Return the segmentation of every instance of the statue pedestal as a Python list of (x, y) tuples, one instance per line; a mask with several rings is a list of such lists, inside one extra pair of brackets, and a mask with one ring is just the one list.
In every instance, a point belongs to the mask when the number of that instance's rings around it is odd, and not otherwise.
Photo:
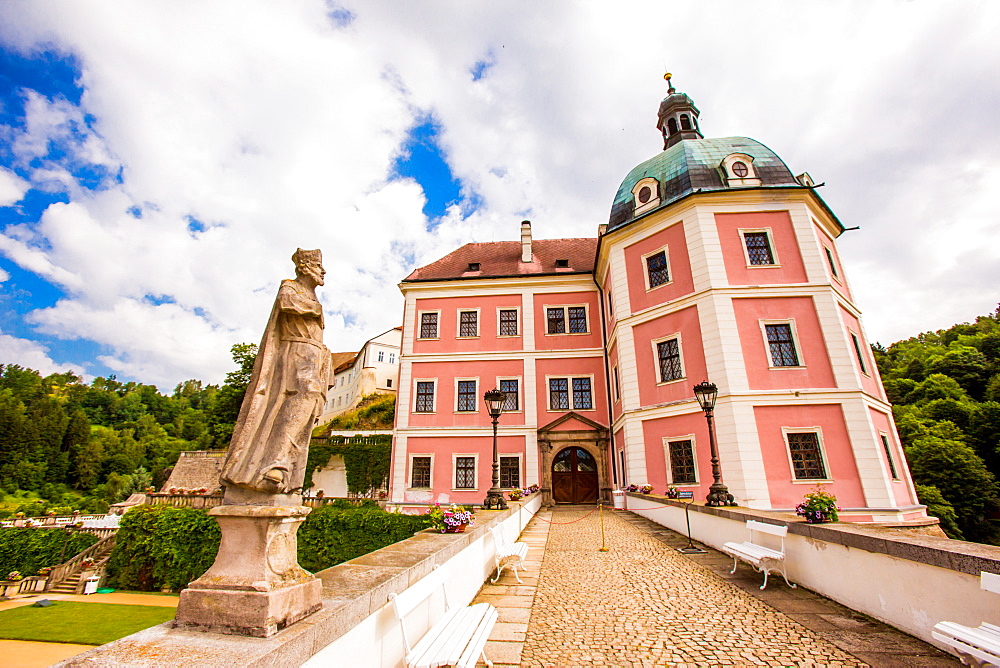
[(193, 630), (260, 637), (267, 637), (321, 608), (321, 581), (298, 565), (296, 532), (311, 509), (303, 506), (283, 507), (239, 505), (221, 505), (208, 511), (218, 522), (222, 533), (220, 547), (215, 561), (210, 569), (181, 592), (174, 626)]

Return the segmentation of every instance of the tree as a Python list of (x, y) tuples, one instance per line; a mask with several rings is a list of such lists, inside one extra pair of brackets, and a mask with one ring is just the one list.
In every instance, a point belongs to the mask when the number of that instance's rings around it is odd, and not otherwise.
[(982, 398), (990, 373), (990, 365), (988, 359), (977, 349), (969, 346), (953, 345), (943, 356), (935, 358), (931, 361), (929, 370), (935, 374), (943, 374), (953, 379), (972, 397), (978, 400)]
[(927, 515), (938, 518), (942, 529), (950, 538), (960, 540), (965, 539), (957, 523), (957, 518), (954, 507), (945, 499), (937, 488), (933, 486), (916, 484), (915, 487), (920, 503), (927, 505)]
[(216, 394), (215, 403), (210, 413), (209, 421), (214, 446), (220, 448), (228, 447), (246, 390), (250, 382), (257, 353), (257, 344), (240, 343), (231, 347), (232, 360), (239, 365), (238, 369), (227, 374), (225, 383)]
[(916, 439), (906, 451), (914, 483), (936, 487), (946, 501), (954, 507), (958, 527), (967, 539), (977, 541), (987, 541), (994, 537), (995, 531), (986, 518), (996, 507), (995, 501), (999, 490), (994, 476), (987, 469), (983, 461), (971, 448), (956, 437), (961, 435), (952, 423), (945, 422), (937, 424), (930, 432)]

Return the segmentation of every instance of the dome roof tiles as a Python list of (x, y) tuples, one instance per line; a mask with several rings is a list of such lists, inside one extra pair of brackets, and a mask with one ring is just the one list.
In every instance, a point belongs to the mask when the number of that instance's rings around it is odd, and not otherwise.
[(634, 219), (634, 202), (632, 189), (639, 180), (649, 177), (655, 178), (660, 184), (660, 207), (667, 205), (690, 193), (729, 189), (724, 181), (720, 166), (724, 158), (734, 153), (743, 153), (753, 157), (753, 167), (763, 187), (772, 186), (800, 186), (781, 159), (767, 147), (753, 139), (742, 137), (708, 139), (691, 139), (679, 142), (632, 169), (621, 184), (613, 204), (609, 221), (609, 231), (628, 224)]

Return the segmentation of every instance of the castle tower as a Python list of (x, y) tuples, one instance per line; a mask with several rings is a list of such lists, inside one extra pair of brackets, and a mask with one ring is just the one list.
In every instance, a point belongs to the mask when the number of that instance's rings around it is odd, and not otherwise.
[(660, 107), (657, 126), (665, 138), (665, 149), (628, 172), (614, 200), (606, 232), (600, 238), (595, 278), (603, 290), (612, 401), (612, 426), (616, 481), (694, 490), (696, 499), (704, 498), (712, 481), (707, 420), (694, 397), (693, 386), (706, 379), (719, 387), (715, 416), (723, 478), (739, 504), (762, 509), (791, 509), (819, 483), (838, 497), (846, 521), (899, 521), (924, 517), (924, 509), (918, 505), (886, 399), (835, 244), (844, 227), (804, 176), (796, 179), (780, 157), (763, 144), (745, 137), (703, 139), (693, 99), (671, 87)]

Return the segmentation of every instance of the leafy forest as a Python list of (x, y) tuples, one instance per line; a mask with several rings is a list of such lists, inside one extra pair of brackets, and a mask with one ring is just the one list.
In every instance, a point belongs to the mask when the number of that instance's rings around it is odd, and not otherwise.
[(227, 448), (253, 366), (257, 345), (237, 343), (231, 350), (237, 368), (226, 376), (223, 386), (205, 385), (196, 379), (179, 383), (169, 395), (161, 394), (155, 386), (98, 377), (88, 384), (71, 372), (45, 376), (16, 364), (0, 364), (0, 517), (22, 511), (32, 517), (48, 512), (102, 512), (131, 493), (161, 484), (182, 451)]
[[(71, 373), (47, 375), (13, 364), (0, 364), (0, 517), (21, 511), (34, 516), (49, 510), (96, 512), (152, 485), (158, 487), (181, 451), (227, 447), (252, 368), (257, 346), (239, 343), (231, 349), (236, 368), (220, 387), (192, 379), (178, 384), (170, 395), (161, 394), (155, 386), (98, 377), (89, 383)], [(919, 496), (951, 537), (1000, 545), (1000, 334), (1000, 307), (995, 313), (943, 330), (926, 333), (888, 346), (872, 346)], [(382, 421), (384, 408), (378, 403), (366, 407), (360, 419)]]

